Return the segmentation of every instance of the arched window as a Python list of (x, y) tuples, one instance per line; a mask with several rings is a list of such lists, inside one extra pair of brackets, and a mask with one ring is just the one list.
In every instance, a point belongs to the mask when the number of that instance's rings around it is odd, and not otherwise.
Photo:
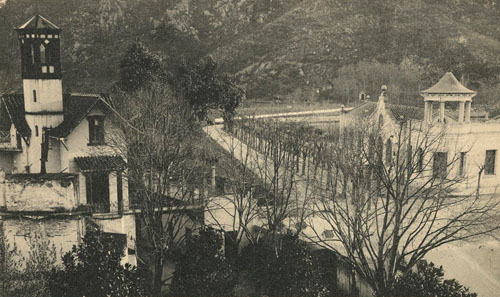
[(385, 155), (386, 163), (389, 164), (392, 162), (392, 143), (391, 139), (388, 139), (386, 142), (386, 153)]
[(37, 95), (36, 90), (33, 90), (33, 102), (37, 103), (35, 102), (37, 102)]
[(378, 123), (378, 127), (380, 130), (383, 126), (384, 122), (383, 115), (381, 114), (379, 116)]
[(376, 154), (377, 162), (380, 165), (382, 165), (383, 147), (383, 141), (381, 137), (378, 137), (377, 144)]

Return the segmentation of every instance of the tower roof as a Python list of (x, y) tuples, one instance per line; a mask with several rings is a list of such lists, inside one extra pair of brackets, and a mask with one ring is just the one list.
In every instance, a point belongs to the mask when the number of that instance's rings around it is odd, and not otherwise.
[(469, 89), (462, 85), (451, 72), (447, 72), (435, 85), (421, 92), (421, 94), (476, 94), (476, 92)]
[(40, 15), (36, 15), (31, 18), (25, 23), (19, 27), (18, 26), (17, 30), (34, 29), (45, 29), (60, 30), (60, 28), (42, 16)]

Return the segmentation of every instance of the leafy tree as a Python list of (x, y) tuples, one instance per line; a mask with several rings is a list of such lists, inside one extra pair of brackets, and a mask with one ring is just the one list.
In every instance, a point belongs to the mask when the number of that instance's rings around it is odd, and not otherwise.
[(281, 238), (280, 247), (277, 254), (271, 240), (262, 240), (255, 244), (251, 244), (243, 249), (240, 261), (240, 270), (248, 272), (260, 295), (275, 296), (324, 296), (330, 293), (314, 260), (305, 243), (297, 239), (296, 236), (287, 234)]
[(226, 73), (220, 71), (218, 63), (210, 56), (206, 58), (202, 59), (197, 63), (193, 65), (184, 64), (183, 66), (179, 67), (177, 75), (178, 77), (177, 88), (184, 97), (187, 100), (197, 116), (201, 120), (208, 120), (208, 111), (211, 109), (219, 109), (222, 111), (224, 120), (230, 123), (236, 109), (243, 98), (244, 94), (243, 90), (235, 84), (234, 79)]
[(126, 92), (132, 92), (144, 87), (155, 81), (166, 80), (167, 76), (167, 73), (160, 57), (151, 53), (141, 42), (134, 42), (127, 51), (120, 63), (120, 80), (117, 85), (118, 88)]
[(145, 275), (129, 264), (122, 266), (120, 262), (124, 254), (123, 246), (120, 242), (113, 240), (106, 240), (101, 232), (97, 230), (88, 230), (82, 242), (79, 246), (73, 246), (72, 250), (67, 253), (63, 256), (63, 265), (62, 269), (53, 269), (48, 283), (51, 295), (55, 297), (102, 296), (148, 296), (148, 291), (149, 283)]
[(389, 296), (409, 297), (413, 296), (430, 297), (438, 296), (445, 297), (477, 297), (476, 293), (469, 292), (469, 289), (459, 284), (455, 279), (447, 280), (443, 280), (444, 273), (442, 266), (436, 268), (433, 262), (429, 263), (423, 262), (418, 265), (418, 271), (409, 271), (398, 277), (392, 290)]
[(235, 274), (232, 267), (225, 257), (222, 248), (222, 237), (212, 229), (202, 229), (199, 234), (186, 239), (186, 246), (176, 266), (170, 290), (170, 296), (233, 296), (233, 289), (235, 285)]
[(337, 94), (342, 96), (342, 98), (348, 105), (352, 99), (357, 99), (359, 93), (363, 91), (371, 96), (375, 101), (382, 85), (388, 85), (389, 103), (396, 104), (416, 105), (415, 96), (422, 88), (421, 82), (422, 72), (419, 66), (409, 59), (405, 59), (398, 65), (363, 61), (356, 64), (351, 64), (340, 68), (337, 72), (337, 77), (333, 82), (334, 89), (337, 89)]

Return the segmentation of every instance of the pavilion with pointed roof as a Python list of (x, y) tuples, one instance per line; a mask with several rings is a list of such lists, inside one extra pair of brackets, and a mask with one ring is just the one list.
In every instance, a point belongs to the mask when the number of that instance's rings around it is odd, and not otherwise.
[(424, 122), (431, 123), (433, 116), (433, 108), (434, 102), (439, 102), (439, 122), (443, 123), (445, 120), (445, 102), (457, 102), (459, 107), (458, 118), (458, 123), (470, 123), (471, 105), (472, 99), (477, 93), (467, 88), (461, 84), (451, 72), (447, 72), (436, 84), (429, 88), (420, 92), (420, 93), (424, 98), (425, 107), (424, 108)]

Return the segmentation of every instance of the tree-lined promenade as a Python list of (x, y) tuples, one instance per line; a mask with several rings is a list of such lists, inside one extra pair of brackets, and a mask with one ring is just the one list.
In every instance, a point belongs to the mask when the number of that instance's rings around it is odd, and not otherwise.
[[(288, 217), (294, 219), (294, 227), (307, 226), (301, 234), (309, 240), (339, 251), (346, 256), (361, 276), (368, 281), (378, 295), (384, 296), (393, 285), (399, 271), (408, 271), (418, 263), (428, 252), (446, 244), (486, 235), (498, 229), (498, 200), (491, 196), (478, 198), (474, 195), (454, 197), (449, 196), (463, 180), (448, 173), (439, 178), (421, 168), (431, 167), (434, 158), (420, 159), (421, 154), (430, 155), (442, 143), (442, 135), (431, 134), (419, 128), (422, 137), (409, 136), (403, 129), (396, 132), (391, 145), (389, 155), (379, 139), (380, 134), (365, 127), (344, 131), (332, 130), (326, 135), (302, 124), (247, 120), (233, 123), (232, 136), (221, 130), (220, 126), (207, 127), (208, 134), (229, 151), (255, 171), (258, 176), (266, 178), (262, 173), (263, 164), (272, 164), (272, 157), (284, 158), (290, 162), (284, 171), (288, 170), (298, 174), (292, 186), (297, 208)], [(332, 238), (325, 238), (323, 233), (326, 229), (333, 233)], [(455, 156), (446, 166), (452, 167), (458, 160)], [(252, 162), (248, 161), (250, 155), (254, 158)]]

